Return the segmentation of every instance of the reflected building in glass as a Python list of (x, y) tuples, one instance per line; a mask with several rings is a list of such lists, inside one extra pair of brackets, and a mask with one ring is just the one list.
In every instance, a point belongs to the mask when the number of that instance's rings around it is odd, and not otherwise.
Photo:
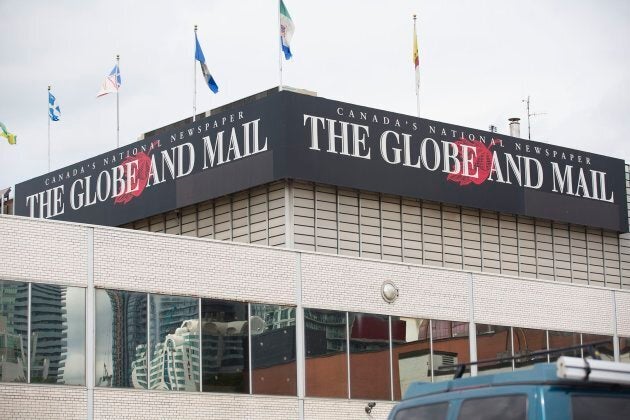
[(63, 375), (67, 350), (67, 333), (66, 288), (57, 286), (38, 284), (33, 284), (31, 295), (31, 355), (32, 359), (31, 366), (31, 382), (58, 383), (63, 383)]
[(0, 281), (0, 382), (26, 382), (28, 359), (27, 341), (28, 333), (27, 329), (28, 299), (28, 283)]

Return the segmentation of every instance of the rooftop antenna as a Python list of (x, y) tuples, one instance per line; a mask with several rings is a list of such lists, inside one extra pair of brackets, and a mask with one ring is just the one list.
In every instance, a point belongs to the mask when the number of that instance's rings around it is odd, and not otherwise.
[(528, 94), (527, 98), (522, 100), (522, 102), (526, 103), (527, 115), (528, 138), (530, 141), (531, 139), (531, 117), (536, 116), (542, 115), (546, 115), (547, 113), (546, 112), (538, 113), (531, 113), (530, 108), (530, 97)]

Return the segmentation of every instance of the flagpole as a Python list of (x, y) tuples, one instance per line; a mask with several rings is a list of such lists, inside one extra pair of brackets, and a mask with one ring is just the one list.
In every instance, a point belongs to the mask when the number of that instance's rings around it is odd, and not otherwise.
[(48, 103), (48, 113), (47, 111), (48, 116), (47, 120), (48, 130), (48, 171), (49, 173), (51, 169), (51, 166), (50, 161), (51, 163), (50, 154), (51, 145), (50, 138), (50, 93), (51, 87), (52, 86), (48, 85), (48, 99), (47, 97)]
[[(419, 93), (420, 87), (420, 83), (419, 68), (415, 68), (416, 76), (416, 86), (417, 108), (417, 116), (420, 117), (420, 97)], [(413, 17), (414, 25), (414, 45), (417, 46), (417, 42), (416, 21), (416, 16), (414, 13)], [(414, 52), (418, 54), (419, 56), (419, 52), (414, 48)], [(415, 62), (414, 65), (415, 67)]]
[[(279, 90), (282, 90), (283, 85), (282, 74), (282, 49), (281, 47), (278, 51), (279, 59)], [(280, 37), (280, 41), (282, 42), (281, 23), (280, 17), (281, 3), (282, 0), (278, 0), (278, 6), (277, 10), (278, 16), (278, 28)]]
[[(196, 115), (196, 50), (193, 59), (194, 75), (194, 79), (193, 104), (193, 122), (195, 121)], [(197, 43), (197, 25), (194, 25), (195, 40)], [(195, 43), (195, 49), (197, 48)]]
[(117, 149), (119, 146), (119, 85), (118, 80), (120, 73), (119, 60), (119, 56), (117, 53), (116, 57), (116, 61), (117, 73), (115, 74), (116, 92), (116, 106), (117, 126)]

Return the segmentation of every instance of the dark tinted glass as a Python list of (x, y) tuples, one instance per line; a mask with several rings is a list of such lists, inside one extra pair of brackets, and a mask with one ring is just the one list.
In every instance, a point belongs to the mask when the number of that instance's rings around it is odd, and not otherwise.
[(309, 309), (304, 309), (305, 325), (305, 346), (306, 358), (305, 362), (306, 378), (306, 395), (318, 397), (332, 397), (347, 398), (347, 364), (346, 341), (346, 312)]
[(448, 402), (435, 404), (425, 405), (410, 408), (399, 411), (394, 418), (394, 420), (440, 420), (445, 419), (448, 411)]
[(413, 382), (431, 382), (431, 368), (430, 345), (428, 332), (430, 323), (428, 319), (420, 319), (396, 317), (392, 317), (392, 347), (394, 387), (394, 399), (399, 401), (406, 391), (407, 387)]
[(0, 382), (26, 382), (28, 358), (28, 334), (27, 330), (28, 302), (28, 284), (26, 283), (0, 280)]
[(250, 321), (252, 350), (252, 388), (254, 394), (297, 395), (296, 371), (295, 307), (259, 304), (252, 304)]
[(514, 354), (517, 358), (515, 360), (515, 365), (516, 369), (528, 367), (536, 363), (547, 362), (547, 354), (535, 356), (532, 354), (534, 353), (547, 350), (547, 343), (546, 330), (531, 329), (525, 328), (513, 327), (513, 332)]
[(95, 362), (96, 370), (95, 375), (96, 385), (106, 387), (147, 388), (146, 344), (147, 340), (147, 293), (97, 289), (95, 295), (96, 320), (95, 325)]
[[(351, 398), (391, 400), (390, 375), (389, 328), (389, 316), (358, 313), (349, 313), (350, 333), (350, 372)], [(403, 335), (395, 337), (400, 340)]]
[(571, 397), (572, 415), (572, 420), (590, 420), (594, 419), (603, 420), (615, 420), (628, 418), (630, 411), (630, 397), (626, 396), (615, 397), (611, 396), (579, 395), (575, 395)]
[(218, 300), (202, 299), (202, 373), (203, 383), (202, 390), (206, 392), (222, 392), (249, 393), (248, 333), (247, 310), (247, 303), (222, 301)]
[(180, 391), (197, 391), (199, 387), (199, 326), (198, 299), (185, 297), (150, 295), (150, 332), (149, 388), (154, 389)]
[(527, 420), (527, 395), (507, 395), (494, 397), (468, 399), (463, 401), (461, 405), (458, 420)]
[(442, 320), (432, 320), (433, 342), (433, 373), (434, 381), (440, 381), (452, 379), (455, 372), (455, 365), (462, 363), (466, 363), (470, 361), (469, 348), (469, 330), (467, 322), (457, 322)]
[(31, 373), (31, 382), (36, 383), (79, 385), (85, 385), (85, 289), (81, 288), (38, 284), (32, 284), (31, 301), (31, 346), (32, 350)]
[(477, 336), (477, 357), (479, 361), (499, 359), (503, 360), (478, 364), (478, 374), (489, 374), (508, 371), (512, 371), (511, 349), (512, 345), (511, 340), (511, 331), (510, 327), (484, 324), (476, 324)]

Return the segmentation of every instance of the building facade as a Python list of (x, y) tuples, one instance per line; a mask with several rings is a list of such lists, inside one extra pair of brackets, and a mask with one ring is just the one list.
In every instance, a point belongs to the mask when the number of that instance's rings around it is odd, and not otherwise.
[[(122, 206), (141, 202), (131, 187), (119, 195), (127, 202), (104, 212), (109, 215), (78, 213), (77, 219), (94, 216), (93, 224), (36, 218), (59, 213), (54, 194), (84, 187), (84, 202), (90, 201), (86, 186), (98, 176), (30, 199), (35, 217), (0, 216), (0, 230), (6, 234), (0, 248), (6, 263), (0, 266), (0, 410), (5, 418), (253, 418), (286, 419), (384, 418), (411, 382), (449, 380), (457, 364), (516, 355), (515, 360), (482, 363), (469, 369), (471, 375), (526, 368), (534, 363), (554, 361), (562, 352), (540, 357), (536, 351), (593, 343), (605, 359), (630, 362), (630, 237), (627, 232), (628, 169), (622, 165), (622, 197), (614, 190), (625, 220), (576, 223), (597, 216), (599, 208), (587, 201), (582, 214), (568, 210), (556, 219), (540, 217), (546, 210), (543, 202), (535, 215), (427, 199), (399, 193), (394, 177), (373, 190), (353, 186), (353, 174), (344, 173), (351, 181), (329, 184), (322, 178), (276, 178), (255, 165), (248, 167), (244, 158), (216, 166), (215, 170), (234, 167), (233, 177), (210, 187), (191, 169), (196, 184), (157, 193), (156, 180), (169, 184), (150, 162), (156, 152), (149, 152), (147, 194), (152, 194), (149, 215), (142, 208)], [(179, 138), (161, 134), (173, 144), (171, 164), (174, 183), (195, 165), (183, 159), (177, 169)], [(594, 175), (590, 196), (599, 188), (600, 201), (614, 197), (603, 187), (604, 176)], [(244, 143), (224, 143), (227, 158), (246, 155)], [(97, 187), (93, 209), (117, 199)], [(391, 302), (383, 297), (383, 285), (392, 284), (399, 294)], [(15, 208), (29, 210), (28, 201), (17, 188)], [(216, 121), (239, 112), (227, 109), (206, 117)], [(64, 208), (83, 211), (77, 194)], [(123, 154), (114, 167), (135, 169)], [(343, 128), (332, 137), (343, 153)], [(347, 155), (362, 153), (360, 135)], [(68, 169), (46, 177), (61, 184)], [(236, 191), (216, 193), (232, 181), (240, 186)], [(245, 110), (244, 134), (255, 136)], [(210, 199), (196, 186), (218, 189)], [(262, 137), (269, 135), (261, 119), (256, 129)], [(348, 103), (333, 107), (348, 116)], [(106, 227), (100, 216), (120, 222)], [(370, 414), (365, 411), (368, 402), (377, 402)], [(615, 215), (609, 207), (602, 207), (602, 214)], [(174, 194), (176, 202), (160, 203)], [(150, 145), (156, 144), (152, 135), (145, 135)], [(199, 153), (191, 162), (204, 163)], [(560, 203), (550, 194), (549, 204)]]

